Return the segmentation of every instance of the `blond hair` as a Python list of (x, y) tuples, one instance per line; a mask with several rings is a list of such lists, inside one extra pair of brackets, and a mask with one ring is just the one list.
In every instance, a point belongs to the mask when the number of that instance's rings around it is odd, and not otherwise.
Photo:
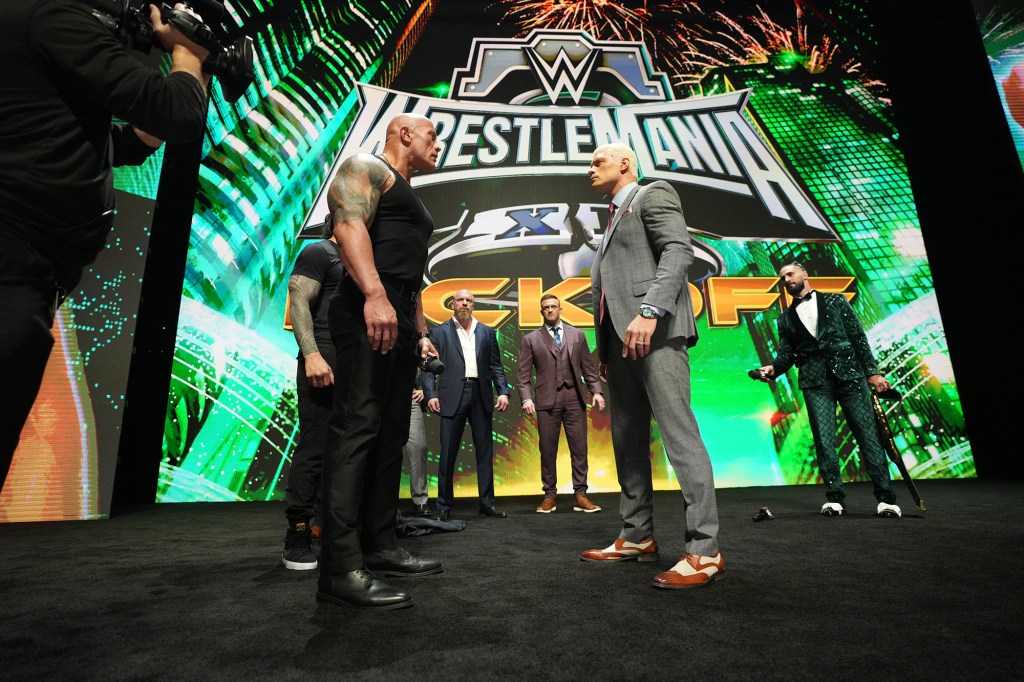
[(605, 153), (611, 161), (616, 162), (624, 158), (628, 160), (631, 174), (635, 177), (639, 178), (639, 166), (637, 157), (633, 149), (626, 144), (621, 142), (614, 142), (598, 147), (593, 154)]

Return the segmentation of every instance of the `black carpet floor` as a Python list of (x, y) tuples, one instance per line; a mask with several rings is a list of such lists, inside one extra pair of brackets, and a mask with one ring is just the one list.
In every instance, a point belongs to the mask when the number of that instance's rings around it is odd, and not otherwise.
[[(929, 510), (921, 514), (898, 489), (906, 514), (898, 520), (876, 519), (870, 487), (849, 485), (848, 516), (827, 519), (816, 514), (823, 499), (821, 486), (719, 490), (721, 545), (728, 577), (706, 588), (669, 592), (649, 587), (651, 576), (673, 564), (683, 549), (682, 497), (676, 492), (656, 495), (657, 535), (663, 556), (657, 564), (579, 562), (579, 550), (609, 545), (618, 532), (617, 495), (593, 495), (603, 513), (573, 513), (568, 496), (550, 516), (532, 512), (540, 497), (498, 499), (509, 519), (477, 518), (473, 500), (465, 500), (454, 516), (468, 520), (466, 531), (408, 539), (403, 544), (414, 553), (444, 560), (444, 573), (417, 579), (391, 579), (414, 594), (413, 608), (371, 614), (314, 602), (315, 572), (287, 571), (279, 564), (284, 528), (282, 504), (200, 504), (155, 506), (105, 521), (0, 525), (0, 679), (456, 680), (915, 679), (1022, 679), (1024, 534), (1018, 515), (1024, 484), (963, 480), (919, 483)], [(764, 504), (771, 508), (776, 520), (756, 523), (750, 518)]]

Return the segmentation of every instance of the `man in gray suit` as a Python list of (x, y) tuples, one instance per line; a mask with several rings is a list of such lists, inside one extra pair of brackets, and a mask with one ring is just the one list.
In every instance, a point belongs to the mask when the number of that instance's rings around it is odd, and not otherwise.
[(411, 399), (410, 422), (410, 436), (403, 449), (403, 456), (409, 461), (409, 477), (411, 497), (414, 507), (412, 512), (414, 516), (423, 517), (431, 516), (428, 506), (427, 461), (427, 454), (426, 433), (423, 412), (426, 408), (424, 392), (422, 386), (421, 371), (417, 370), (416, 379)]
[(586, 561), (657, 561), (659, 549), (654, 537), (652, 474), (650, 460), (650, 423), (652, 412), (659, 425), (667, 455), (682, 489), (686, 510), (685, 552), (677, 564), (653, 578), (654, 587), (674, 589), (703, 585), (724, 577), (725, 566), (717, 542), (719, 526), (711, 463), (690, 406), (690, 380), (688, 349), (698, 341), (686, 272), (694, 257), (677, 192), (664, 181), (638, 186), (637, 158), (629, 146), (611, 143), (595, 150), (588, 173), (593, 190), (611, 197), (609, 223), (591, 271), (597, 344), (602, 376), (607, 376), (614, 452), (621, 492), (620, 509), (623, 526), (618, 538), (608, 548), (587, 550), (580, 555)]

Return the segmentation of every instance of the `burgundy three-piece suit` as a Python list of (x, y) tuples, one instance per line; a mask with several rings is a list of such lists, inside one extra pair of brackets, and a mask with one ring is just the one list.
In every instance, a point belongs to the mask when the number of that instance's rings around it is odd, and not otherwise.
[[(541, 464), (542, 484), (546, 497), (554, 497), (557, 489), (556, 458), (560, 429), (564, 425), (571, 458), (574, 493), (585, 496), (587, 489), (587, 418), (585, 406), (591, 399), (591, 393), (603, 393), (586, 338), (582, 331), (560, 320), (562, 344), (558, 346), (547, 326), (532, 331), (523, 338), (520, 351), (517, 382), (522, 401), (533, 399), (536, 408)], [(536, 387), (531, 391), (531, 375), (536, 372)]]

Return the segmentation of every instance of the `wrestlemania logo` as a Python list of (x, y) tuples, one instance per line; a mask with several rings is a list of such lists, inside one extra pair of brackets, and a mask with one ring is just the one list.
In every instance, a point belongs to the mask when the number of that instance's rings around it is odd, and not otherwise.
[[(679, 193), (690, 232), (714, 239), (773, 241), (838, 241), (833, 227), (763, 130), (755, 129), (745, 111), (750, 90), (675, 101), (665, 74), (653, 71), (643, 43), (598, 41), (581, 31), (536, 30), (524, 39), (475, 39), (467, 68), (455, 68), (448, 100), (357, 84), (361, 108), (302, 228), (312, 230), (327, 212), (327, 189), (342, 161), (357, 152), (380, 154), (388, 121), (400, 112), (423, 114), (434, 122), (442, 149), (435, 172), (414, 177), (412, 183), (435, 219), (435, 235), (429, 253), (423, 298), (426, 316), (439, 323), (451, 315), (445, 305), (459, 288), (471, 288), (480, 303), (490, 303), (497, 309), (476, 311), (479, 320), (499, 327), (518, 311), (520, 328), (540, 326), (539, 298), (550, 291), (563, 301), (563, 317), (577, 326), (591, 327), (589, 268), (600, 245), (607, 216), (607, 199), (594, 195), (585, 176), (594, 150), (605, 143), (624, 141), (636, 151), (643, 180), (667, 180)], [(712, 326), (738, 325), (740, 311), (765, 309), (779, 302), (778, 279), (771, 277), (724, 277), (724, 259), (704, 240), (694, 240), (695, 262), (689, 273), (696, 315), (706, 306)], [(844, 291), (853, 280), (847, 278), (815, 278), (816, 289)]]

